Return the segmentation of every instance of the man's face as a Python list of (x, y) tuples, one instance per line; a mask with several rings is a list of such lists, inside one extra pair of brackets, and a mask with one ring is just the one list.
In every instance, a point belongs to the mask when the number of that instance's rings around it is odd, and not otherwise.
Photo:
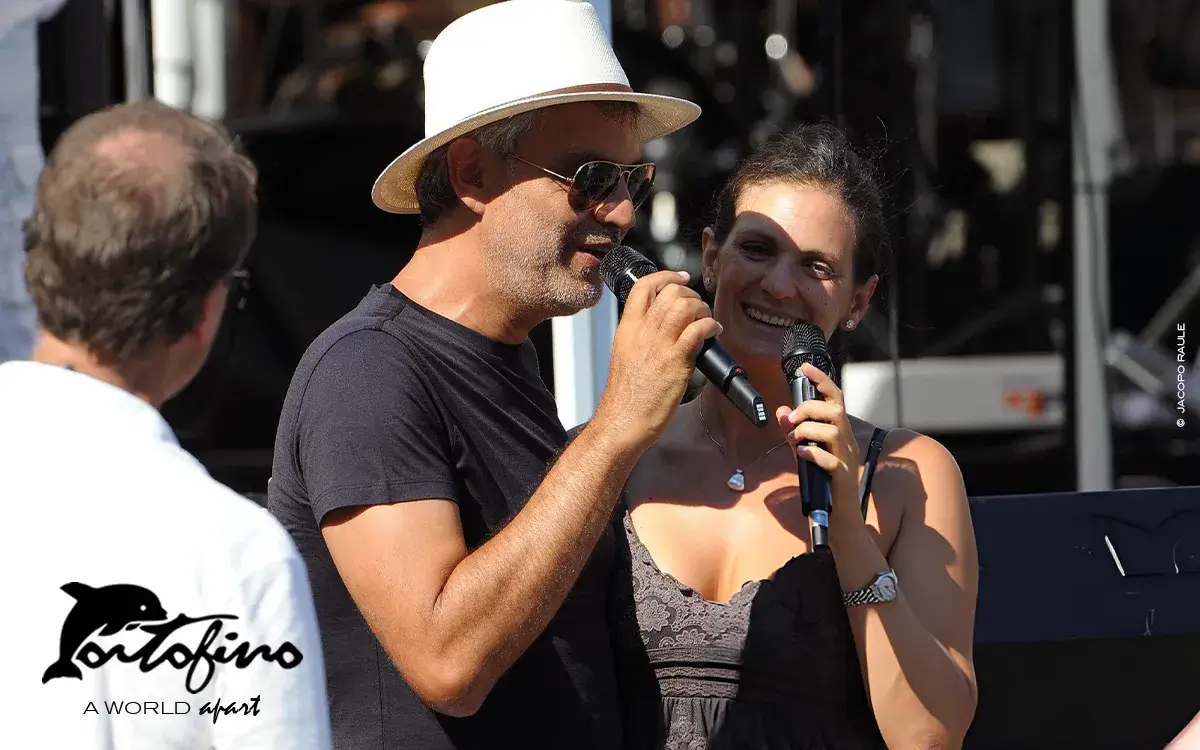
[(518, 310), (543, 317), (570, 315), (598, 303), (604, 286), (598, 269), (603, 252), (619, 243), (635, 223), (634, 210), (623, 180), (605, 202), (589, 210), (575, 211), (568, 203), (568, 187), (536, 167), (542, 167), (570, 179), (582, 163), (599, 159), (628, 165), (638, 161), (640, 147), (634, 123), (605, 118), (595, 104), (577, 103), (545, 109), (534, 128), (523, 137), (515, 158), (505, 164), (511, 172), (511, 186), (489, 204), (483, 236), (485, 268), (492, 287), (512, 300)]

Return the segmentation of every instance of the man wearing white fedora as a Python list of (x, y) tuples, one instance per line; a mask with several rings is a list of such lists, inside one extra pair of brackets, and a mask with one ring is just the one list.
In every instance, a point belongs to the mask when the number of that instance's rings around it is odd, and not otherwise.
[(433, 43), (425, 62), (426, 137), (390, 163), (373, 186), (372, 199), (383, 211), (420, 214), (425, 228), (413, 258), (390, 283), (373, 288), (355, 308), (316, 339), (299, 364), (281, 414), (268, 506), (292, 533), (307, 560), (322, 630), (336, 747), (351, 750), (386, 748), (618, 748), (621, 734), (606, 613), (606, 590), (615, 545), (608, 527), (620, 490), (637, 458), (656, 440), (683, 397), (700, 345), (719, 329), (683, 274), (661, 271), (636, 283), (615, 336), (606, 393), (590, 423), (568, 444), (553, 398), (541, 379), (529, 331), (552, 316), (570, 315), (597, 303), (602, 293), (599, 260), (627, 234), (654, 178), (654, 166), (639, 161), (642, 144), (692, 123), (700, 109), (688, 101), (633, 92), (590, 3), (565, 0), (514, 0), (481, 8), (452, 22)]

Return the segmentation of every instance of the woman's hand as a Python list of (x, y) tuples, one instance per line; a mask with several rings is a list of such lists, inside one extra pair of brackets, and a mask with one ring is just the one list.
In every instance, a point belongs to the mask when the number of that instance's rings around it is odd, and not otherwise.
[[(777, 420), (787, 433), (787, 440), (798, 456), (826, 470), (830, 476), (833, 508), (830, 517), (830, 530), (865, 524), (858, 503), (858, 478), (860, 463), (858, 445), (845, 410), (843, 393), (830, 376), (810, 364), (803, 364), (802, 371), (826, 400), (808, 400), (796, 408), (780, 407), (776, 413)], [(801, 445), (806, 440), (819, 444), (812, 446)]]

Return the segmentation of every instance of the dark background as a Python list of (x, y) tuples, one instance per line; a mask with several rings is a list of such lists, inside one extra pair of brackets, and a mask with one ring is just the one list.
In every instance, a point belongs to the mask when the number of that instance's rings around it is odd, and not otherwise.
[[(705, 109), (699, 122), (660, 143), (658, 189), (674, 193), (681, 225), (677, 238), (656, 242), (643, 220), (628, 241), (662, 264), (667, 256), (695, 263), (711, 199), (735, 160), (766, 135), (801, 120), (833, 119), (876, 155), (886, 174), (896, 255), (876, 299), (876, 311), (850, 345), (850, 360), (1062, 351), (1071, 383), (1071, 220), (1069, 135), (1072, 62), (1070, 3), (1033, 0), (867, 0), (855, 1), (690, 3), (614, 2), (614, 45), (635, 88), (691, 97)], [(386, 283), (407, 260), (419, 234), (415, 217), (388, 215), (372, 207), (368, 188), (384, 165), (423, 134), (416, 35), (399, 26), (383, 40), (345, 49), (330, 45), (314, 62), (310, 30), (353, 24), (366, 2), (285, 3), (279, 12), (246, 2), (231, 34), (231, 128), (262, 170), (262, 228), (249, 263), (253, 284), (242, 311), (230, 315), (213, 358), (191, 387), (163, 409), (183, 441), (219, 478), (248, 493), (264, 487), (278, 412), (293, 368), (310, 340), (377, 283)], [(1115, 179), (1110, 192), (1112, 327), (1138, 331), (1192, 266), (1200, 213), (1193, 210), (1199, 173), (1194, 163), (1146, 163)], [(72, 119), (123, 96), (120, 33), (96, 4), (73, 0), (42, 29), (43, 131), (47, 148)], [(1041, 433), (937, 435), (956, 454), (973, 495), (1073, 490), (1074, 438), (1069, 414), (1065, 429)], [(1122, 74), (1189, 87), (1197, 78), (1195, 5), (1163, 3), (1151, 19), (1128, 4), (1114, 3), (1114, 28), (1138, 17), (1141, 36), (1113, 38)], [(1124, 483), (1200, 484), (1195, 431), (1117, 430), (1114, 439), (1116, 473)], [(1015, 138), (1026, 146), (1026, 176), (1013, 192), (998, 194), (969, 152), (972, 141)], [(924, 258), (931, 238), (952, 208), (967, 212), (971, 227), (963, 256), (934, 268)], [(931, 22), (939, 78), (936, 99), (920, 104), (920, 55), (914, 55), (913, 18)], [(770, 33), (782, 33), (813, 73), (814, 86), (800, 92), (762, 50)], [(298, 72), (341, 70), (358, 70), (332, 95), (280, 93)], [(1050, 251), (1036, 250), (1038, 205), (1049, 199), (1062, 206), (1062, 236)], [(535, 333), (547, 382), (553, 388), (549, 323)], [(278, 42), (268, 50), (235, 41), (274, 24)], [(388, 65), (403, 65), (408, 77), (387, 89), (371, 77)], [(932, 122), (937, 145), (923, 147), (918, 133)], [(248, 81), (262, 81), (263, 95), (247, 100)], [(1097, 404), (1075, 404), (1068, 393), (1068, 409), (1104, 407)], [(1195, 309), (1184, 319), (1200, 331)]]

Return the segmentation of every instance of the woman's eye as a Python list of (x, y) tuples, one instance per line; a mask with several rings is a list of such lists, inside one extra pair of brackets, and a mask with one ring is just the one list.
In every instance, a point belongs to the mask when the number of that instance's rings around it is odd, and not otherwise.
[(832, 267), (824, 263), (817, 262), (812, 264), (810, 266), (819, 278), (828, 279), (836, 277), (836, 273)]
[(762, 243), (751, 242), (742, 244), (742, 249), (751, 254), (760, 255), (765, 255), (770, 253), (770, 248), (766, 245)]

